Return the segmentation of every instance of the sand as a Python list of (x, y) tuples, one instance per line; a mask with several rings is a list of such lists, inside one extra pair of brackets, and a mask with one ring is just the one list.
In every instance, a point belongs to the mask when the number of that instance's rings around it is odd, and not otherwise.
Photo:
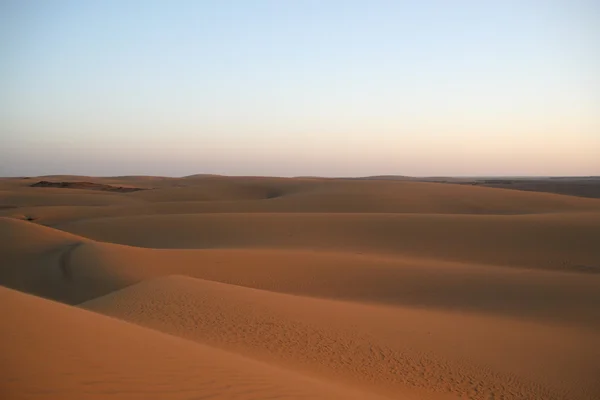
[(125, 399), (256, 399), (262, 398), (319, 399), (377, 399), (370, 395), (347, 390), (342, 387), (313, 379), (243, 357), (146, 329), (114, 319), (0, 287), (0, 298), (2, 306), (3, 327), (0, 331), (0, 339), (5, 346), (0, 354), (3, 398), (102, 399), (106, 398)]
[[(185, 178), (64, 176), (0, 180), (0, 292), (2, 312), (0, 331), (0, 397), (9, 399), (162, 398), (184, 399), (211, 398), (261, 399), (265, 398), (498, 399), (596, 399), (600, 397), (600, 218), (600, 200), (557, 194), (407, 180), (229, 177), (199, 175)], [(58, 187), (30, 187), (39, 180), (78, 182), (149, 189), (126, 193)]]

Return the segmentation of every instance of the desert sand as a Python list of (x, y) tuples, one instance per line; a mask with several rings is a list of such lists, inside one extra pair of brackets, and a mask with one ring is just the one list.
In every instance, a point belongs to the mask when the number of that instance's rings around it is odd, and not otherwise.
[(600, 199), (526, 190), (398, 179), (346, 179), (195, 176), (180, 178), (127, 176), (106, 178), (59, 176), (0, 179), (0, 398), (13, 399), (424, 399), (599, 399), (600, 391)]

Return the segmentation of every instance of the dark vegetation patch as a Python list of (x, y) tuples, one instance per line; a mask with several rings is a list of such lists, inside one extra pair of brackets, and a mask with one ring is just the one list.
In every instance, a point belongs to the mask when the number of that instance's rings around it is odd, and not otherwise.
[(90, 182), (59, 182), (43, 181), (38, 182), (33, 184), (30, 186), (32, 187), (60, 188), (77, 189), (92, 190), (114, 192), (125, 193), (138, 191), (149, 190), (145, 188), (129, 187), (115, 186), (103, 184), (94, 183)]

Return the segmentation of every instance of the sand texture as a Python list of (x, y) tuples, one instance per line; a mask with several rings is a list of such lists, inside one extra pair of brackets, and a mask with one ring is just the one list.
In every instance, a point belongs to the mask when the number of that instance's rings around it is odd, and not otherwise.
[[(105, 178), (69, 176), (0, 179), (0, 399), (437, 399), (533, 399), (596, 400), (600, 393), (600, 199), (533, 191), (472, 185), (383, 178), (356, 179), (229, 177), (198, 175), (182, 178), (125, 176)], [(60, 182), (33, 187), (39, 181)]]

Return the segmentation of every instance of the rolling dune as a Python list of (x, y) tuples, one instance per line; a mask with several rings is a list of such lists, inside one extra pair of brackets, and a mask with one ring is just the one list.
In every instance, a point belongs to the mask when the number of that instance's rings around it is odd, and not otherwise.
[(472, 186), (402, 180), (230, 177), (204, 175), (179, 178), (121, 176), (106, 178), (56, 176), (44, 180), (93, 182), (102, 185), (141, 187), (149, 190), (125, 193), (29, 186), (42, 179), (0, 179), (0, 286), (3, 312), (0, 393), (7, 399), (36, 398), (237, 398), (241, 399), (286, 398), (495, 399), (597, 399), (600, 395), (600, 199)]
[(600, 314), (595, 306), (600, 302), (597, 279), (591, 279), (587, 271), (572, 270), (558, 271), (552, 270), (512, 268), (402, 256), (382, 256), (378, 254), (303, 250), (245, 249), (149, 249), (98, 242), (51, 228), (13, 219), (0, 218), (0, 233), (11, 238), (0, 245), (0, 249), (9, 261), (0, 270), (0, 284), (19, 290), (72, 304), (76, 304), (147, 279), (176, 274), (277, 292), (360, 302), (403, 305), (490, 313), (550, 321), (556, 321), (600, 328)]
[(325, 213), (311, 214), (264, 214), (227, 213), (213, 214), (151, 215), (94, 219), (55, 225), (59, 229), (97, 240), (150, 248), (275, 248), (302, 249), (395, 255), (422, 256), (435, 259), (548, 269), (587, 270), (591, 272), (600, 270), (600, 256), (597, 239), (600, 235), (600, 213), (584, 213), (537, 215), (500, 216), (417, 214), (334, 214)]
[[(175, 178), (169, 179), (107, 178), (73, 177), (78, 181), (83, 180), (100, 184), (133, 186), (153, 189), (132, 193), (120, 194), (83, 190), (48, 188), (31, 188), (32, 179), (0, 181), (0, 205), (18, 207), (0, 211), (0, 215), (18, 218), (26, 214), (35, 214), (39, 223), (52, 225), (85, 219), (140, 215), (214, 213), (412, 213), (439, 214), (530, 214), (568, 212), (600, 211), (600, 200), (553, 194), (460, 185), (405, 181), (257, 178), (210, 177), (179, 179)], [(73, 214), (65, 211), (63, 206), (72, 206)], [(66, 177), (56, 177), (64, 182)]]

